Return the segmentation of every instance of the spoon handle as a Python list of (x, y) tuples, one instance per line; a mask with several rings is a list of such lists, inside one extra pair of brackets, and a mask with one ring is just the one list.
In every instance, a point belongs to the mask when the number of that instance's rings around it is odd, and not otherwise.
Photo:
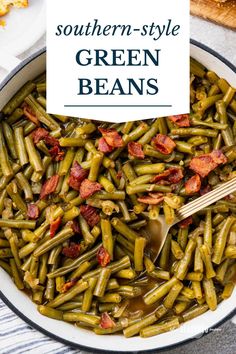
[(202, 209), (210, 205), (228, 195), (236, 191), (236, 178), (233, 179), (220, 185), (220, 186), (216, 188), (212, 191), (200, 197), (189, 203), (188, 203), (182, 207), (177, 211), (177, 217), (180, 221), (192, 215)]

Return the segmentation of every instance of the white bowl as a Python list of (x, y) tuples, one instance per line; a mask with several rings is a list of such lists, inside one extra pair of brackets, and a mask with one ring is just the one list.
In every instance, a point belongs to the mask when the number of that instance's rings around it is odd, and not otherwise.
[[(4, 271), (0, 269), (0, 296), (5, 303), (20, 317), (33, 327), (53, 338), (68, 345), (89, 351), (122, 352), (126, 353), (130, 352), (153, 351), (169, 348), (200, 337), (211, 329), (217, 326), (230, 317), (235, 313), (236, 289), (229, 299), (222, 302), (214, 312), (209, 311), (198, 317), (182, 325), (179, 329), (153, 337), (146, 339), (135, 337), (127, 339), (121, 335), (103, 336), (98, 336), (87, 330), (81, 329), (66, 323), (41, 316), (37, 311), (36, 307), (26, 295), (22, 292), (18, 291), (10, 277)], [(28, 80), (33, 78), (45, 70), (46, 54), (44, 49), (26, 60), (12, 72), (8, 76), (0, 87), (0, 109), (4, 106), (18, 89)], [(220, 76), (226, 79), (232, 86), (236, 87), (236, 68), (218, 54), (206, 47), (196, 42), (192, 41), (190, 50), (192, 57), (196, 59), (208, 68), (214, 71)]]

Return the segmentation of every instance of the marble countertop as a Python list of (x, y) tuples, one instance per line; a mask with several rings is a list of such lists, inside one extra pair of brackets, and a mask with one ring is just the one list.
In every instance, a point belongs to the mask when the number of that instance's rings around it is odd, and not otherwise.
[[(191, 17), (191, 38), (192, 38), (206, 45), (219, 53), (235, 65), (236, 65), (236, 32), (221, 27), (200, 19)], [(236, 353), (236, 344), (235, 340), (236, 336), (236, 326), (230, 321), (228, 321), (211, 333), (195, 341), (180, 347), (168, 351), (168, 353), (175, 354), (183, 354), (191, 352), (192, 354), (219, 353), (229, 354)], [(45, 45), (45, 35), (31, 48), (20, 56), (19, 59), (24, 59)], [(6, 71), (0, 69), (0, 81), (7, 75)], [(79, 353), (76, 349), (73, 353)]]

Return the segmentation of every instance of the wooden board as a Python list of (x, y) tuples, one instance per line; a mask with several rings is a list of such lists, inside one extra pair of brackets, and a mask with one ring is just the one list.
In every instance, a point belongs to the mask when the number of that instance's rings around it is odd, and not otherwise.
[(191, 14), (197, 16), (207, 19), (224, 26), (236, 30), (236, 0), (230, 0), (223, 4), (218, 3), (213, 0), (190, 0), (191, 8)]

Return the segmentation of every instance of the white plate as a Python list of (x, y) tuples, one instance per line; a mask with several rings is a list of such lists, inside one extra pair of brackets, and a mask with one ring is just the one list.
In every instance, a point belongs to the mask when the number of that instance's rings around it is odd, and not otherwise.
[(10, 55), (16, 56), (20, 54), (28, 49), (45, 33), (46, 29), (46, 0), (29, 0), (29, 8), (20, 9), (12, 8), (10, 12), (5, 16), (0, 18), (6, 20), (6, 25), (4, 28), (0, 27), (0, 48), (2, 53), (6, 53)]
[[(148, 351), (152, 351), (156, 354), (158, 350), (169, 349), (172, 347), (200, 337), (230, 317), (235, 313), (236, 293), (236, 289), (228, 300), (223, 301), (214, 312), (208, 311), (202, 315), (190, 321), (185, 323), (179, 328), (171, 332), (164, 333), (157, 336), (146, 339), (137, 337), (127, 339), (123, 336), (119, 334), (110, 336), (97, 336), (93, 332), (73, 326), (67, 323), (49, 318), (40, 315), (35, 306), (26, 294), (17, 290), (11, 278), (0, 268), (0, 298), (20, 317), (32, 326), (52, 338), (68, 345), (96, 353), (100, 351), (104, 353), (113, 352), (126, 353)], [(4, 106), (19, 88), (27, 81), (38, 75), (45, 69), (46, 61), (46, 55), (44, 51), (40, 51), (25, 61), (10, 74), (0, 86), (0, 109)], [(221, 76), (227, 79), (232, 85), (236, 87), (236, 68), (221, 57), (216, 53), (205, 47), (197, 43), (193, 42), (191, 45), (191, 56), (203, 63), (208, 68), (216, 72)]]

